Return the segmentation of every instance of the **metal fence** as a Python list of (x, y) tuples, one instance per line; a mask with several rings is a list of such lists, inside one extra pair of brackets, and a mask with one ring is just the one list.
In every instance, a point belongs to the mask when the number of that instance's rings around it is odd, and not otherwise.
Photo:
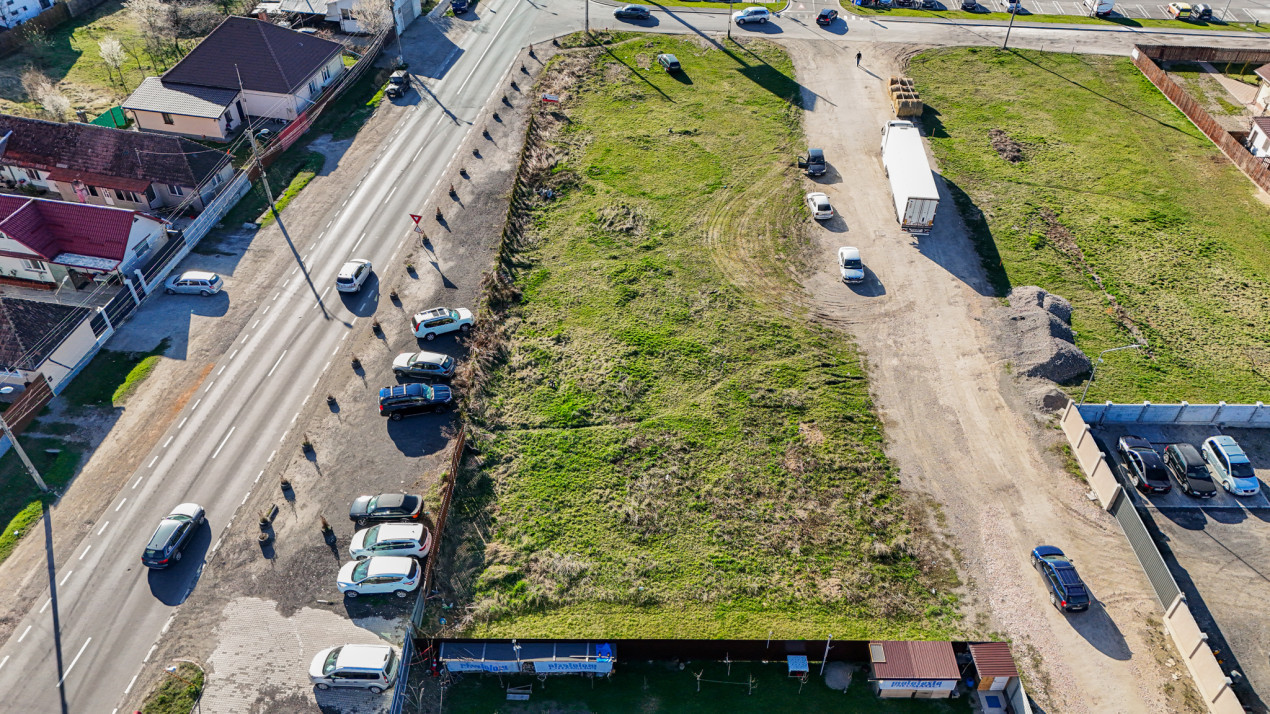
[(400, 664), (396, 683), (393, 693), (393, 697), (388, 714), (402, 714), (407, 699), (409, 695), (408, 681), (411, 663), (413, 656), (413, 639), (407, 635), (403, 644), (400, 657)]
[(440, 551), (441, 541), (451, 504), (458, 472), (462, 463), (466, 441), (466, 431), (460, 418), (458, 434), (452, 448), (449, 472), (442, 475), (442, 499), (435, 524), (432, 549), (428, 557), (423, 583), (411, 616), (412, 634), (416, 634), (423, 624), (423, 620), (434, 574), (434, 567)]
[(1191, 404), (1187, 402), (1172, 404), (1155, 404), (1148, 402), (1137, 404), (1123, 404), (1108, 402), (1102, 404), (1084, 404), (1077, 407), (1080, 416), (1085, 423), (1100, 424), (1221, 425), (1231, 427), (1270, 427), (1270, 407), (1260, 402), (1253, 404), (1229, 404), (1222, 402), (1215, 404)]
[(1181, 592), (1159, 550), (1151, 537), (1141, 516), (1126, 491), (1121, 490), (1110, 506), (1108, 510), (1118, 521), (1129, 543), (1145, 573), (1162, 608), (1168, 607)]

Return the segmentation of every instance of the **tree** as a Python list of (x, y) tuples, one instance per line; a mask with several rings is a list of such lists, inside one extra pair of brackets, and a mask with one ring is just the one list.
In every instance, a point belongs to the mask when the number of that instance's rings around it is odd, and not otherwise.
[(71, 110), (70, 100), (47, 77), (37, 70), (29, 68), (21, 75), (21, 83), (29, 99), (41, 105), (45, 113), (51, 118), (58, 121), (65, 121)]
[(395, 26), (395, 19), (391, 0), (355, 0), (351, 8), (351, 13), (361, 31), (376, 36)]
[(108, 76), (111, 71), (118, 73), (120, 82), (127, 90), (122, 71), (122, 66), (127, 57), (122, 43), (116, 38), (112, 36), (105, 36), (99, 42), (99, 52), (103, 62), (108, 67)]
[(151, 60), (157, 60), (153, 55), (157, 51), (161, 54), (166, 42), (171, 42), (175, 47), (176, 31), (174, 20), (175, 6), (169, 6), (160, 0), (125, 0), (124, 6), (140, 26), (144, 35), (148, 53), (152, 55)]

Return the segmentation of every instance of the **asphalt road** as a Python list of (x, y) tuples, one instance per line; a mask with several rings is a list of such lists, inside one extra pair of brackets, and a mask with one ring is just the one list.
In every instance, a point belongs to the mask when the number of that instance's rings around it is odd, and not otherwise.
[[(423, 81), (421, 100), (379, 149), (379, 156), (341, 204), (330, 206), (318, 234), (288, 234), (295, 263), (224, 352), (189, 403), (131, 481), (110, 502), (75, 552), (58, 554), (46, 595), (24, 616), (0, 651), (0, 684), (6, 712), (111, 712), (133, 683), (177, 606), (198, 583), (203, 561), (293, 427), (292, 423), (349, 331), (376, 306), (374, 289), (348, 299), (333, 290), (334, 275), (345, 260), (356, 256), (387, 266), (410, 235), (404, 216), (422, 211), (476, 115), (512, 67), (512, 59), (524, 45), (581, 28), (583, 3), (563, 0), (488, 0), (464, 20), (417, 21), (405, 36), (428, 45), (434, 60), (411, 65)], [(824, 30), (813, 25), (816, 5), (809, 3), (768, 24), (732, 30), (740, 35), (811, 38), (838, 43), (999, 44), (1005, 28), (960, 22), (900, 23), (854, 18)], [(152, 573), (139, 565), (140, 549), (157, 523), (177, 502), (197, 501), (207, 509), (208, 523), (196, 534), (182, 561), (170, 570)], [(1014, 27), (1012, 45), (1123, 54), (1133, 42), (1168, 42), (1162, 33)], [(612, 5), (591, 3), (591, 26), (719, 35), (728, 28), (725, 13), (659, 11), (646, 23), (625, 23), (611, 18)], [(1228, 33), (1206, 33), (1204, 43), (1249, 46), (1250, 40)]]

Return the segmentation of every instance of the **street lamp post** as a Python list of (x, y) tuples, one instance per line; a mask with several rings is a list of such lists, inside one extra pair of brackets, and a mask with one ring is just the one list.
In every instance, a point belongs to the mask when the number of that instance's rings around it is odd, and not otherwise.
[[(1020, 7), (1016, 5), (1013, 11), (1010, 12), (1010, 19), (1009, 23), (1002, 47), (1003, 50), (1008, 49), (1008, 41), (1014, 20)], [(1007, 5), (1007, 9), (1010, 10), (1009, 5)]]
[(1108, 349), (1100, 352), (1095, 363), (1091, 371), (1091, 375), (1084, 388), (1078, 406), (1083, 405), (1090, 385), (1094, 380), (1096, 374), (1097, 366), (1103, 362), (1103, 355), (1113, 352), (1130, 349), (1138, 349), (1144, 346), (1139, 343)]

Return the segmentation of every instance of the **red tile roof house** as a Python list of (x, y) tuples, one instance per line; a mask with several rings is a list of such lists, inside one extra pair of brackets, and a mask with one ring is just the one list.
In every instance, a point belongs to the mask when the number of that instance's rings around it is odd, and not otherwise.
[(51, 289), (61, 286), (79, 288), (95, 282), (106, 282), (117, 273), (129, 275), (168, 240), (167, 222), (140, 212), (118, 208), (0, 194), (0, 284), (6, 284)]
[(314, 103), (325, 87), (337, 80), (345, 70), (341, 44), (250, 18), (230, 16), (178, 63), (160, 77), (148, 77), (121, 106), (131, 114), (139, 129), (223, 141), (229, 139), (251, 117), (290, 121)]
[(234, 175), (230, 155), (184, 138), (77, 123), (60, 123), (0, 114), (0, 181), (16, 185), (23, 183), (50, 191), (65, 200), (145, 211), (182, 208), (184, 213), (199, 212)]

